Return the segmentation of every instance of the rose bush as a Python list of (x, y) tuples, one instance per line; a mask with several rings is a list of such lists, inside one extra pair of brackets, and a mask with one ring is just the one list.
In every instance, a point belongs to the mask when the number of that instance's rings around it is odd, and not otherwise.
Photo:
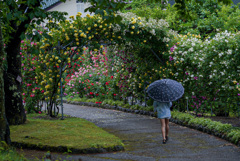
[[(117, 24), (106, 24), (99, 15), (81, 17), (81, 13), (77, 13), (76, 17), (72, 16), (64, 22), (57, 23), (51, 20), (46, 26), (48, 27), (48, 32), (43, 32), (41, 40), (37, 43), (35, 43), (29, 40), (26, 40), (27, 44), (22, 44), (29, 47), (23, 48), (22, 53), (24, 54), (24, 58), (29, 61), (23, 68), (27, 69), (25, 74), (24, 81), (24, 85), (34, 84), (35, 88), (41, 92), (39, 92), (33, 95), (32, 92), (26, 92), (25, 98), (29, 98), (29, 94), (37, 101), (33, 101), (33, 105), (40, 100), (44, 100), (48, 102), (49, 115), (53, 116), (52, 111), (54, 105), (60, 93), (60, 79), (64, 83), (72, 74), (75, 75), (76, 69), (67, 70), (73, 67), (81, 67), (81, 64), (77, 63), (82, 61), (81, 58), (82, 53), (87, 47), (89, 51), (84, 59), (88, 59), (94, 63), (99, 59), (96, 55), (99, 51), (103, 53), (103, 44), (111, 44), (114, 48), (118, 48), (133, 52), (136, 56), (154, 61), (155, 60), (152, 55), (146, 54), (142, 54), (143, 51), (149, 52), (150, 49), (155, 50), (161, 58), (161, 52), (167, 50), (170, 39), (174, 32), (167, 30), (167, 23), (163, 20), (159, 21), (151, 20), (147, 21), (131, 14), (134, 17), (129, 18), (129, 15), (124, 17), (121, 23)], [(105, 80), (104, 86), (102, 89), (98, 89), (99, 84), (95, 83), (91, 84), (94, 90), (90, 91), (87, 85), (86, 91), (88, 92), (87, 96), (90, 97), (101, 94), (108, 89), (112, 96), (117, 96), (113, 86), (107, 77), (109, 77), (108, 72), (103, 72), (101, 80)], [(90, 70), (90, 66), (82, 68), (82, 70)], [(28, 58), (28, 53), (34, 58), (32, 59)], [(69, 73), (67, 79), (65, 71)], [(31, 66), (32, 64), (36, 65), (34, 69)], [(79, 90), (83, 88), (79, 85), (78, 85)], [(29, 81), (34, 81), (31, 83), (26, 83)], [(35, 45), (28, 45), (30, 44), (37, 44)], [(33, 73), (26, 73), (33, 71)], [(72, 77), (73, 81), (76, 79)], [(90, 83), (88, 78), (87, 82)]]
[[(202, 104), (205, 104), (205, 106), (211, 106), (215, 107), (215, 112), (220, 115), (225, 111), (225, 107), (229, 111), (229, 107), (226, 107), (226, 103), (230, 104), (234, 104), (237, 102), (239, 91), (237, 88), (237, 84), (239, 83), (239, 63), (240, 59), (239, 54), (239, 48), (240, 34), (238, 33), (235, 34), (227, 31), (216, 34), (217, 35), (211, 39), (207, 39), (203, 42), (199, 36), (200, 35), (180, 35), (178, 39), (175, 39), (178, 41), (173, 50), (168, 53), (169, 58), (172, 63), (176, 64), (174, 70), (174, 78), (182, 83), (185, 88), (185, 96), (194, 99), (192, 106), (196, 107), (196, 109), (203, 107)], [(229, 99), (229, 98), (231, 98), (231, 103)]]

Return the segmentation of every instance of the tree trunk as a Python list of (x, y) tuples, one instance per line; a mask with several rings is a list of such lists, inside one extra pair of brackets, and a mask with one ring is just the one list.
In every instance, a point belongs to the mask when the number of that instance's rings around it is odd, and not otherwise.
[(18, 37), (13, 38), (15, 39), (11, 39), (6, 48), (7, 56), (8, 67), (7, 72), (4, 73), (4, 78), (5, 88), (4, 86), (5, 92), (5, 98), (6, 116), (9, 124), (12, 125), (17, 125), (22, 124), (26, 121), (26, 117), (25, 110), (23, 104), (21, 92), (22, 75), (21, 74), (21, 64), (20, 47), (21, 39)]
[(10, 131), (9, 127), (5, 114), (5, 97), (4, 88), (3, 71), (3, 67), (4, 49), (3, 50), (4, 46), (2, 35), (1, 23), (1, 21), (0, 24), (0, 137), (1, 141), (5, 141), (8, 145), (9, 144), (11, 143), (10, 136)]

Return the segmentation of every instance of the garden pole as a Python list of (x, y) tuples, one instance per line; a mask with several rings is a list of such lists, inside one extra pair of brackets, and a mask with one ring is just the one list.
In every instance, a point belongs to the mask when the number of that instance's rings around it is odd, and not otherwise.
[(132, 94), (132, 106), (133, 104), (133, 99), (134, 99)]
[[(63, 95), (63, 91), (62, 78), (62, 66), (60, 63), (60, 86), (61, 86), (60, 90), (61, 104), (61, 109), (62, 115), (61, 120), (64, 120), (63, 115), (63, 98), (62, 100)], [(59, 54), (60, 56), (60, 42), (58, 42), (58, 46)]]
[(224, 108), (224, 114), (226, 118), (226, 107), (228, 104), (228, 100), (229, 96), (228, 94), (227, 100), (225, 102), (226, 104)]
[(187, 114), (189, 112), (188, 105), (188, 97), (187, 100)]
[(237, 101), (238, 111), (238, 116), (240, 119), (240, 103), (238, 102)]
[(211, 105), (211, 118), (213, 113), (212, 110), (212, 102), (210, 103)]
[(45, 114), (46, 112), (47, 102), (45, 102)]
[(54, 116), (56, 116), (56, 103), (53, 103), (54, 112)]
[(162, 65), (166, 65), (165, 64), (158, 56), (153, 50), (154, 49), (150, 49), (152, 52), (162, 64)]
[(178, 102), (178, 112), (180, 110), (179, 107), (179, 99)]
[[(64, 120), (63, 115), (63, 101), (62, 96), (63, 98), (63, 92), (62, 81), (62, 77), (60, 76), (60, 87), (61, 85), (60, 91), (61, 103), (61, 107), (62, 115), (61, 120)], [(60, 75), (62, 74), (61, 71), (62, 70), (60, 67)]]
[(144, 96), (145, 106), (146, 108), (146, 83), (144, 81)]

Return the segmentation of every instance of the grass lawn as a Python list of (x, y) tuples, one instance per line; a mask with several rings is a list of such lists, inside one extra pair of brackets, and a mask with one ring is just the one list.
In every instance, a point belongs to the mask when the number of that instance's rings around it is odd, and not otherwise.
[(10, 126), (11, 134), (11, 138), (12, 142), (16, 142), (26, 144), (24, 145), (31, 144), (35, 144), (39, 147), (48, 146), (53, 147), (57, 147), (61, 146), (69, 148), (79, 149), (98, 148), (98, 147), (105, 148), (111, 148), (119, 145), (124, 146), (121, 140), (117, 137), (109, 133), (98, 127), (94, 124), (90, 122), (80, 118), (71, 117), (67, 117), (63, 120), (57, 119), (51, 119), (53, 120), (46, 119), (46, 114), (28, 114), (26, 123), (22, 125), (14, 125)]

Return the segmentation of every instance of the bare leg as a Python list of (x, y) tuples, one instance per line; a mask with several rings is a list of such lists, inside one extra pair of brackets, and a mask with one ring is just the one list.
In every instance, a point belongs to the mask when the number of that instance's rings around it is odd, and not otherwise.
[(166, 129), (165, 119), (160, 119), (161, 123), (161, 127), (163, 139), (165, 140), (166, 138), (166, 133), (165, 129)]
[(169, 131), (169, 119), (165, 119), (166, 127), (165, 125), (166, 131), (166, 137), (168, 137)]

